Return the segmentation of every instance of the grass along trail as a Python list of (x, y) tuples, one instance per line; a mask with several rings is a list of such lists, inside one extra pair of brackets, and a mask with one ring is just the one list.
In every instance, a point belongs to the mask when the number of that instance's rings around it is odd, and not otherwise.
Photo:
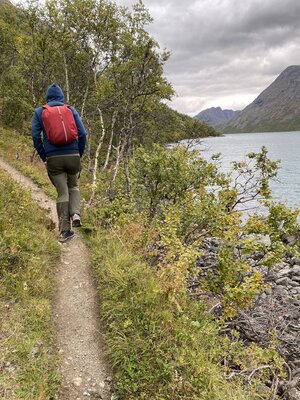
[[(102, 335), (102, 329), (98, 316), (99, 310), (96, 289), (92, 277), (89, 252), (81, 237), (76, 234), (76, 237), (63, 245), (61, 259), (56, 271), (56, 292), (53, 313), (53, 320), (56, 330), (56, 342), (58, 350), (61, 355), (61, 368), (62, 384), (58, 399), (63, 400), (99, 399), (108, 400), (112, 398), (111, 389), (112, 378), (111, 371), (105, 355), (105, 348)], [(47, 211), (50, 219), (57, 226), (56, 204), (39, 188), (30, 180), (0, 158), (0, 167), (9, 173), (13, 179), (31, 190), (33, 199), (38, 202), (39, 206)]]

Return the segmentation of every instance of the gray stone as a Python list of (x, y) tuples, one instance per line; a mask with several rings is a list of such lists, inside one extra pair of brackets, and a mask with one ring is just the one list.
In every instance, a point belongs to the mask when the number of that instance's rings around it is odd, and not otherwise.
[(277, 275), (277, 279), (278, 278), (284, 277), (289, 275), (291, 271), (290, 267), (284, 267), (282, 270), (278, 271), (276, 275)]
[(96, 399), (102, 399), (102, 396), (97, 389), (93, 388), (89, 388), (88, 390), (87, 388), (87, 392), (91, 398)]
[(286, 243), (293, 246), (294, 245), (297, 243), (297, 237), (293, 235), (286, 235), (285, 237)]
[(75, 379), (74, 377), (73, 384), (77, 387), (79, 387), (82, 383), (82, 378), (80, 377), (76, 377)]
[(300, 294), (300, 288), (295, 288), (291, 290), (291, 293), (295, 295), (296, 295)]
[(287, 297), (289, 293), (286, 287), (278, 285), (279, 286), (276, 286), (273, 290), (274, 295), (276, 296)]
[(293, 288), (298, 287), (299, 287), (299, 282), (293, 281), (294, 280), (289, 280), (288, 285), (288, 286)]
[(300, 275), (300, 265), (294, 265), (291, 271), (292, 273), (292, 275)]
[(255, 251), (254, 252), (251, 257), (253, 260), (257, 261), (261, 260), (264, 256), (265, 254), (262, 252), (257, 250)]
[(282, 286), (287, 286), (288, 284), (289, 279), (286, 277), (281, 277), (283, 278), (276, 279), (276, 284)]
[(299, 391), (295, 388), (290, 389), (288, 392), (285, 393), (285, 399), (288, 400), (300, 400), (300, 391)]

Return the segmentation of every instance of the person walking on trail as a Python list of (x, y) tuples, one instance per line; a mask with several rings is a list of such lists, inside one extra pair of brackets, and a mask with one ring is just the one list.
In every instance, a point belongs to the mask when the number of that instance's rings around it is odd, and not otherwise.
[(55, 83), (48, 87), (46, 95), (47, 104), (35, 109), (32, 122), (32, 135), (34, 146), (40, 157), (46, 164), (48, 174), (51, 181), (55, 187), (57, 192), (57, 209), (59, 224), (59, 241), (64, 242), (73, 237), (75, 232), (71, 230), (71, 227), (81, 227), (80, 208), (79, 177), (81, 166), (81, 158), (84, 152), (86, 140), (86, 130), (78, 113), (73, 107), (64, 104), (64, 95), (60, 87)]

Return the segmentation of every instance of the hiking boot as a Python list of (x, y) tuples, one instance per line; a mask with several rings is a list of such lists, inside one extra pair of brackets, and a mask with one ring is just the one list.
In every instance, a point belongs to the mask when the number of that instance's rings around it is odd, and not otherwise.
[(59, 236), (59, 242), (63, 243), (70, 239), (74, 237), (75, 234), (74, 231), (70, 230), (66, 231), (62, 231)]
[(79, 214), (74, 214), (72, 217), (72, 226), (75, 227), (81, 227), (81, 219)]

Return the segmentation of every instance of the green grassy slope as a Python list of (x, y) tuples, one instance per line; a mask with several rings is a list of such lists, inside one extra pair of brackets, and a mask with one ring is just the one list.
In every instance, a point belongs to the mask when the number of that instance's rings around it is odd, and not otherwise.
[(16, 399), (53, 399), (58, 388), (59, 378), (57, 371), (57, 356), (53, 350), (52, 341), (53, 333), (50, 319), (51, 315), (51, 304), (53, 293), (53, 281), (56, 263), (60, 253), (60, 248), (53, 232), (47, 229), (48, 221), (43, 212), (32, 202), (30, 194), (19, 186), (11, 181), (7, 174), (0, 170), (0, 327), (0, 398), (9, 400)]
[(255, 398), (243, 389), (238, 379), (227, 382), (224, 378), (224, 369), (220, 364), (224, 355), (217, 325), (205, 312), (203, 304), (192, 301), (187, 294), (182, 294), (181, 310), (176, 308), (165, 295), (158, 277), (153, 270), (121, 243), (120, 239), (114, 233), (95, 229), (94, 233), (89, 239), (97, 278), (102, 317), (106, 325), (106, 335), (110, 356), (113, 362), (116, 380), (116, 390), (119, 400), (177, 400), (181, 399), (208, 400), (243, 400)]

